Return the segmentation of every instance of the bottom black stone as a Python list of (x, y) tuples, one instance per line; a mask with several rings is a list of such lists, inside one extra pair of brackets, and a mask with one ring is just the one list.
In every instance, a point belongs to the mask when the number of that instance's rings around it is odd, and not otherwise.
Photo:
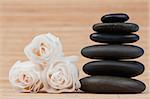
[(109, 76), (91, 76), (87, 77), (80, 79), (81, 84), (81, 88), (79, 88), (83, 91), (91, 93), (96, 93), (117, 94), (125, 94), (140, 93), (144, 91), (146, 87), (144, 83), (140, 81), (134, 79), (128, 78), (119, 77)]

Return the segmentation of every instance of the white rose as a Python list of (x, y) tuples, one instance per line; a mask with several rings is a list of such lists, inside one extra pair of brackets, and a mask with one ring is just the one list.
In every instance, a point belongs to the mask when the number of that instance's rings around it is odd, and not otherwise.
[(13, 87), (15, 88), (20, 92), (39, 92), (40, 89), (42, 89), (43, 85), (40, 79), (40, 73), (36, 70), (35, 66), (36, 67), (34, 64), (29, 61), (23, 62), (17, 61), (12, 67), (9, 72), (9, 80)]
[(42, 34), (35, 37), (30, 44), (29, 44), (25, 47), (24, 51), (26, 55), (29, 59), (30, 60), (34, 63), (38, 65), (43, 68), (44, 70), (45, 66), (49, 65), (53, 58), (54, 59), (56, 57), (62, 56), (64, 55), (62, 50), (62, 46), (60, 41), (59, 38), (56, 37), (50, 33), (46, 34)]
[(73, 92), (80, 88), (80, 83), (78, 79), (78, 71), (76, 66), (75, 63), (77, 61), (77, 57), (73, 56), (69, 57), (61, 57), (57, 58), (54, 60), (53, 61), (49, 67), (47, 71), (46, 69), (43, 74), (43, 80), (42, 80), (44, 84), (45, 90), (50, 93), (54, 93), (69, 92)]

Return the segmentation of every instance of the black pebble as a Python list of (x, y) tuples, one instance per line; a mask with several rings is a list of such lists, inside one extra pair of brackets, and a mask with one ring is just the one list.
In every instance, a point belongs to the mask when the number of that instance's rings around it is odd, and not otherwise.
[(144, 91), (146, 87), (144, 83), (140, 81), (133, 79), (120, 77), (108, 76), (90, 76), (92, 77), (88, 77), (80, 79), (81, 84), (81, 88), (80, 89), (86, 92), (97, 93), (108, 93), (113, 94), (111, 93), (116, 94), (127, 94), (136, 93), (140, 93)]
[(106, 60), (102, 61), (96, 61), (90, 62), (84, 65), (83, 70), (86, 74), (93, 75), (108, 75), (115, 76), (130, 77), (134, 77), (143, 73), (144, 71), (144, 65), (142, 63), (134, 61), (115, 61), (109, 60)]
[(139, 26), (137, 24), (131, 23), (98, 23), (94, 25), (93, 26), (93, 30), (96, 31), (100, 32), (101, 33), (108, 33), (115, 34), (117, 33), (120, 34), (118, 33), (123, 34), (128, 34), (132, 32), (135, 32), (139, 30)]
[(143, 55), (144, 54), (144, 50), (141, 48), (137, 46), (131, 45), (92, 45), (94, 46), (89, 46), (82, 49), (81, 54), (85, 57), (93, 59), (112, 59), (110, 60), (117, 59), (132, 59), (137, 58)]
[(105, 43), (114, 44), (127, 43), (131, 43), (135, 42), (139, 40), (139, 36), (135, 34), (124, 34), (126, 35), (118, 34), (116, 35), (112, 34), (98, 33), (94, 33), (90, 35), (90, 39), (96, 42)]
[(124, 22), (128, 20), (129, 18), (130, 17), (126, 14), (120, 13), (116, 13), (114, 14), (107, 14), (102, 17), (101, 20), (103, 23), (111, 23), (120, 22)]

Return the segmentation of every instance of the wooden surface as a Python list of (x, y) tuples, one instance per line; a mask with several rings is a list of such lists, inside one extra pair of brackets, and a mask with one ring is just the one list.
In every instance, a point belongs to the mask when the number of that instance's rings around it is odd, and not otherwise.
[[(44, 99), (88, 99), (134, 99), (132, 98), (141, 99), (150, 99), (149, 94), (149, 81), (150, 79), (148, 66), (149, 62), (148, 57), (150, 50), (148, 50), (148, 16), (149, 18), (148, 11), (148, 0), (1, 0), (0, 3), (0, 99)], [(93, 32), (91, 27), (95, 23), (100, 22), (100, 17), (107, 13), (112, 13), (115, 12), (123, 12), (129, 14), (130, 18), (129, 22), (134, 22), (140, 25), (140, 31), (136, 34), (139, 34), (141, 38), (135, 45), (139, 45), (145, 49), (145, 53), (143, 57), (136, 59), (144, 64), (146, 69), (144, 73), (136, 78), (146, 83), (147, 88), (144, 93), (135, 95), (131, 94), (121, 95), (113, 94), (109, 95), (105, 94), (89, 94), (81, 93), (59, 94), (47, 94), (43, 93), (35, 94), (17, 93), (10, 85), (8, 81), (8, 72), (12, 64), (17, 60), (24, 60), (28, 59), (24, 56), (23, 50), (26, 44), (30, 42), (34, 36), (43, 33), (51, 32), (60, 38), (63, 44), (63, 47), (66, 55), (70, 55), (74, 54), (80, 56), (80, 61), (78, 62), (78, 66), (80, 73), (80, 78), (87, 76), (83, 73), (82, 68), (83, 64), (84, 64), (91, 60), (85, 58), (80, 55), (80, 50), (84, 47), (88, 45), (97, 44), (89, 40), (89, 35)]]

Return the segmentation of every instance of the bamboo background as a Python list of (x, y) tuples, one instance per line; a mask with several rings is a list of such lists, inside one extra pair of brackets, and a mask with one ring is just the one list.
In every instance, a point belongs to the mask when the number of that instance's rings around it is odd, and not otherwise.
[[(48, 98), (57, 99), (69, 99), (70, 97), (73, 99), (100, 99), (98, 98), (107, 99), (128, 99), (132, 98), (143, 99), (149, 99), (149, 84), (150, 76), (148, 76), (150, 71), (148, 68), (149, 61), (148, 58), (149, 53), (148, 44), (148, 29), (149, 31), (148, 24), (149, 18), (148, 11), (149, 13), (148, 4), (148, 0), (12, 0), (1, 0), (0, 3), (0, 98), (3, 99), (13, 99), (11, 98), (18, 99), (20, 98), (25, 99), (29, 98), (42, 99), (50, 99)], [(107, 13), (115, 13), (120, 12), (127, 13), (130, 17), (129, 22), (133, 22), (139, 24), (140, 30), (136, 33), (140, 36), (140, 40), (134, 44), (144, 48), (145, 52), (144, 56), (140, 57), (141, 58), (136, 59), (144, 64), (146, 69), (144, 73), (136, 78), (145, 82), (147, 86), (146, 90), (143, 94), (133, 95), (132, 94), (128, 95), (121, 95), (113, 94), (115, 95), (93, 94), (78, 93), (64, 94), (47, 94), (43, 93), (37, 94), (32, 94), (18, 93), (14, 90), (13, 90), (8, 81), (8, 72), (11, 66), (18, 60), (27, 60), (27, 59), (23, 52), (24, 47), (31, 41), (33, 37), (39, 34), (51, 32), (60, 38), (62, 42), (65, 54), (66, 55), (77, 55), (81, 58), (77, 65), (79, 69), (80, 74), (80, 78), (87, 76), (82, 70), (82, 66), (90, 60), (85, 58), (81, 56), (80, 52), (83, 47), (90, 45), (96, 44), (98, 43), (93, 42), (89, 39), (89, 35), (94, 32), (92, 29), (92, 25), (96, 23), (100, 22), (100, 17)]]

